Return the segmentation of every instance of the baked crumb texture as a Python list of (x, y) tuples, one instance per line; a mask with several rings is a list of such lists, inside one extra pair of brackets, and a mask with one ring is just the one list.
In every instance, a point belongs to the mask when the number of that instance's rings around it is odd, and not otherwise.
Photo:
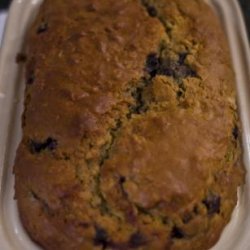
[(235, 97), (234, 78), (228, 45), (218, 20), (208, 6), (201, 0), (101, 0), (45, 0), (28, 36), (27, 79), (25, 110), (23, 117), (23, 138), (18, 150), (14, 169), (16, 197), (22, 222), (32, 239), (47, 250), (131, 250), (201, 250), (208, 249), (217, 241), (237, 202), (237, 187), (243, 183), (244, 173), (241, 160), (240, 133)]

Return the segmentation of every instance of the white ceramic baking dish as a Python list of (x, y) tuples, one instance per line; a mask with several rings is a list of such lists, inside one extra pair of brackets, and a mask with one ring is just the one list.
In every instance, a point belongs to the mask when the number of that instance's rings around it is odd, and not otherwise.
[[(12, 170), (16, 149), (21, 138), (21, 115), (23, 107), (24, 80), (22, 66), (16, 64), (15, 59), (18, 52), (22, 49), (27, 28), (36, 14), (42, 0), (14, 0), (11, 6), (0, 53), (0, 250), (36, 250), (40, 249), (36, 244), (31, 241), (21, 225), (18, 214), (16, 203), (14, 199), (14, 178)], [(230, 45), (237, 81), (238, 99), (243, 127), (244, 162), (247, 170), (246, 183), (244, 187), (239, 190), (239, 197), (238, 204), (234, 211), (231, 221), (224, 231), (219, 241), (213, 250), (250, 250), (250, 191), (250, 152), (250, 59), (249, 46), (243, 19), (237, 0), (206, 0), (214, 9), (220, 18), (227, 34)]]

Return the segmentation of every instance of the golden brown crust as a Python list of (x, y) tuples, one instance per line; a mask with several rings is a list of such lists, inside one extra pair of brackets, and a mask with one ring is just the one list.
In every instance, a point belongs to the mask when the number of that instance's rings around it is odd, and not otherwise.
[(222, 230), (229, 220), (237, 199), (237, 187), (243, 183), (244, 172), (241, 162), (238, 119), (235, 101), (234, 79), (228, 46), (218, 20), (208, 6), (200, 0), (119, 0), (87, 0), (83, 1), (45, 0), (29, 35), (25, 112), (23, 118), (23, 138), (18, 150), (14, 169), (16, 180), (15, 186), (17, 202), (23, 224), (32, 238), (46, 249), (69, 249), (89, 250), (93, 249), (190, 250), (209, 249), (218, 239)]

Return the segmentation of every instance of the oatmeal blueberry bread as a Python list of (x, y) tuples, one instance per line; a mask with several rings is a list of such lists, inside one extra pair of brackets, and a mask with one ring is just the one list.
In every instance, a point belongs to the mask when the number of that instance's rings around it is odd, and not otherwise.
[(237, 187), (244, 182), (244, 172), (241, 160), (240, 133), (235, 97), (234, 76), (230, 60), (228, 45), (218, 20), (210, 8), (201, 0), (80, 0), (45, 0), (28, 36), (26, 101), (23, 119), (23, 138), (18, 150), (14, 169), (16, 181), (15, 185), (16, 197), (22, 222), (32, 239), (45, 249), (54, 250), (128, 250), (132, 249), (147, 250), (207, 250), (215, 244), (228, 221), (237, 201)]

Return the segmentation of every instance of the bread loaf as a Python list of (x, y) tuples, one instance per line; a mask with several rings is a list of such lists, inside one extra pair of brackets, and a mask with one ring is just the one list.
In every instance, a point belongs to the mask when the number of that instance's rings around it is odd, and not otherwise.
[(16, 197), (22, 223), (32, 239), (47, 250), (133, 250), (205, 250), (213, 246), (219, 238), (223, 229), (228, 222), (237, 201), (237, 187), (244, 182), (244, 170), (241, 159), (240, 128), (235, 97), (235, 79), (231, 63), (230, 53), (224, 32), (218, 19), (208, 5), (201, 0), (52, 0), (45, 0), (27, 37), (27, 72), (25, 110), (23, 116), (23, 138), (18, 149), (14, 168)]

